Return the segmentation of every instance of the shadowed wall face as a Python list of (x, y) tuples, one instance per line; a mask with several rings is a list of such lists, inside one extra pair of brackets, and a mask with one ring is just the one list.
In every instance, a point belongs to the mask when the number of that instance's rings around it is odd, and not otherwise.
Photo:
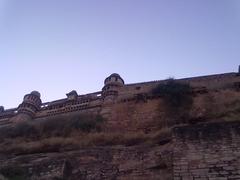
[(175, 135), (174, 142), (175, 144), (173, 153), (174, 175), (174, 180), (187, 179), (193, 179), (197, 178), (204, 179), (228, 179), (226, 178), (235, 179), (240, 179), (240, 123), (238, 122), (230, 122), (226, 123), (217, 123), (201, 125), (181, 127), (175, 129)]

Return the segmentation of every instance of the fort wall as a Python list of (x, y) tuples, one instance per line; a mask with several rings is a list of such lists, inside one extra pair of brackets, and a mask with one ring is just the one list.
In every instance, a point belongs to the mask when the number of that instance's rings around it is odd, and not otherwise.
[[(160, 107), (160, 103), (159, 98), (143, 101), (138, 102), (137, 100), (125, 101), (127, 102), (116, 103), (107, 107), (103, 107), (101, 112), (103, 116), (107, 118), (108, 120), (106, 124), (106, 129), (110, 131), (130, 131), (135, 132), (139, 130), (140, 130), (146, 133), (155, 129), (158, 128), (156, 124), (160, 124), (159, 121), (161, 113)], [(108, 113), (105, 112), (107, 111)]]
[(225, 122), (223, 123), (215, 123), (181, 127), (175, 128), (174, 133), (173, 167), (174, 180), (203, 179), (219, 180), (232, 179), (230, 180), (240, 179), (240, 122)]
[[(163, 108), (158, 109), (161, 104), (161, 99), (159, 102), (159, 97), (153, 96), (151, 92), (158, 84), (165, 83), (167, 80), (146, 82), (131, 84), (125, 84), (122, 78), (117, 74), (113, 74), (105, 80), (104, 88), (100, 91), (83, 95), (78, 95), (75, 90), (67, 94), (67, 98), (39, 104), (38, 99), (34, 100), (32, 93), (38, 94), (38, 92), (33, 92), (25, 96), (30, 97), (16, 108), (4, 110), (2, 106), (0, 109), (0, 126), (8, 125), (12, 123), (15, 116), (21, 113), (31, 113), (31, 118), (36, 120), (40, 118), (56, 117), (60, 117), (64, 115), (73, 115), (90, 113), (103, 115), (108, 121), (109, 126), (116, 127), (132, 129), (133, 130), (141, 127), (137, 125), (139, 121), (143, 122), (145, 121), (150, 124), (157, 118), (161, 117), (161, 112)], [(240, 78), (239, 73), (226, 73), (222, 74), (198, 77), (181, 79), (177, 80), (177, 81), (190, 84), (197, 93), (205, 93), (208, 91), (212, 91), (232, 88), (240, 90)], [(132, 128), (129, 124), (135, 124), (136, 128)], [(142, 125), (146, 123), (142, 123)]]

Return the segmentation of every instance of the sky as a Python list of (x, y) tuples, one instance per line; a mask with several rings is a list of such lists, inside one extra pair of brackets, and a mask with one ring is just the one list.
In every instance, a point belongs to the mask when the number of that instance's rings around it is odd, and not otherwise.
[(180, 78), (237, 71), (240, 60), (240, 0), (235, 0), (0, 0), (0, 104), (7, 108), (17, 107), (22, 101), (24, 95), (36, 90), (40, 92), (42, 101), (47, 102), (66, 97), (64, 95), (74, 89), (80, 94), (84, 94), (99, 91), (103, 86), (104, 79), (112, 73), (119, 73), (126, 83), (133, 83), (165, 79), (169, 77)]

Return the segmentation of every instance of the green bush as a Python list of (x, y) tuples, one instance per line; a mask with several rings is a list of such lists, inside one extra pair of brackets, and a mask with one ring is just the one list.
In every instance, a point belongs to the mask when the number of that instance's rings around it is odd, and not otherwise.
[(32, 123), (26, 122), (20, 122), (22, 123), (18, 123), (12, 126), (4, 127), (0, 128), (0, 140), (5, 139), (3, 138), (8, 138), (25, 137), (36, 137), (38, 134), (39, 133), (37, 127), (35, 127)]
[(177, 82), (177, 81), (173, 79), (169, 79), (164, 83), (159, 84), (155, 89), (154, 87), (153, 92), (152, 90), (153, 95), (162, 97), (166, 105), (167, 112), (167, 116), (172, 120), (174, 121), (169, 124), (176, 123), (186, 123), (189, 115), (189, 112), (192, 106), (193, 102), (192, 89), (190, 85), (188, 84)]
[(49, 136), (67, 136), (72, 132), (77, 130), (78, 131), (86, 132), (88, 133), (92, 131), (101, 131), (101, 125), (103, 121), (103, 118), (100, 116), (80, 115), (82, 116), (75, 116), (67, 118), (56, 118), (43, 121), (38, 124), (40, 130), (41, 128), (41, 134)]
[(183, 106), (187, 105), (192, 104), (192, 99), (191, 92), (192, 94), (192, 89), (189, 84), (180, 83), (173, 79), (169, 79), (165, 82), (167, 83), (159, 84), (154, 90), (153, 88), (153, 93), (154, 95), (158, 95), (164, 98), (165, 102), (169, 104), (170, 106), (175, 107)]
[(85, 117), (80, 119), (78, 118), (72, 118), (67, 125), (69, 126), (68, 129), (74, 129), (79, 130), (85, 132), (89, 132), (93, 130), (100, 131), (101, 129), (101, 127), (100, 126), (103, 121), (103, 118), (101, 116), (97, 116), (94, 118), (90, 117), (86, 117), (85, 115)]
[(0, 140), (5, 138), (9, 138), (24, 137), (36, 139), (43, 137), (60, 136), (69, 136), (72, 132), (76, 131), (80, 131), (86, 133), (88, 133), (92, 131), (99, 132), (101, 131), (102, 123), (104, 121), (102, 117), (98, 115), (96, 116), (80, 115), (82, 116), (75, 116), (67, 118), (54, 118), (35, 121), (18, 123), (13, 126), (9, 127), (0, 128)]
[(20, 122), (22, 123), (18, 123), (9, 133), (11, 133), (11, 137), (25, 136), (26, 137), (32, 136), (36, 136), (37, 133), (38, 135), (38, 131), (35, 126), (31, 123), (25, 122)]

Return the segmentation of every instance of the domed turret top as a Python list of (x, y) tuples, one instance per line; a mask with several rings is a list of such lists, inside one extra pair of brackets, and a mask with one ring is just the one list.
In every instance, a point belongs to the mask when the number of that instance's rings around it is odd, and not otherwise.
[(120, 75), (116, 73), (112, 73), (110, 76), (110, 77), (114, 76), (115, 77), (120, 77)]
[(72, 90), (72, 91), (66, 94), (69, 101), (70, 100), (76, 100), (78, 95), (76, 91), (77, 90)]
[(31, 94), (36, 96), (40, 98), (41, 96), (39, 92), (37, 91), (32, 91)]
[(116, 83), (124, 85), (124, 81), (119, 74), (115, 73), (112, 74), (108, 77), (105, 79), (104, 83), (105, 85), (111, 83)]

